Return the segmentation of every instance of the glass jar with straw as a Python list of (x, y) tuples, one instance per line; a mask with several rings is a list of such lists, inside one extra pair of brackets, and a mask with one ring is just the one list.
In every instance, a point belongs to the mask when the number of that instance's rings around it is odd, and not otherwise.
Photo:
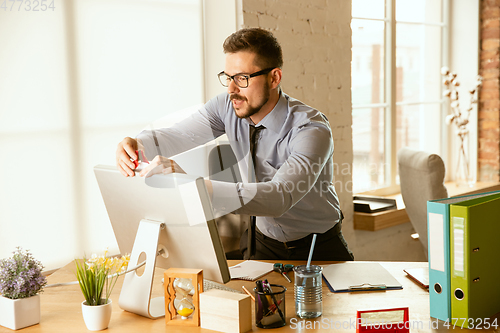
[(294, 285), (295, 307), (297, 316), (301, 318), (315, 318), (322, 315), (322, 267), (317, 265), (311, 265), (311, 262), (317, 235), (314, 233), (309, 254), (307, 264), (305, 265), (296, 266), (294, 269), (295, 284)]

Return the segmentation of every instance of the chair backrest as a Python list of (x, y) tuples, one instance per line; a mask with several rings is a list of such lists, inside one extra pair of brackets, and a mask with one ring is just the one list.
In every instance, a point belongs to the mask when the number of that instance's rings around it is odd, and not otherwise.
[(237, 160), (231, 147), (229, 144), (219, 144), (210, 151), (208, 159), (209, 174), (210, 179), (214, 180), (230, 182), (242, 182), (241, 177), (239, 169)]
[[(228, 144), (219, 144), (211, 150), (208, 157), (209, 179), (212, 180), (237, 183), (242, 181), (236, 157), (230, 145)], [(227, 259), (243, 259), (239, 249), (240, 236), (246, 229), (249, 217), (245, 215), (228, 214), (223, 216), (216, 218), (217, 225), (219, 230), (220, 237), (225, 251)]]
[(419, 238), (422, 243), (426, 256), (428, 252), (427, 225), (427, 201), (436, 199), (447, 198), (448, 196), (447, 190), (444, 185), (445, 169), (444, 163), (440, 156), (422, 151), (418, 151), (405, 147), (398, 152), (397, 156), (399, 167), (400, 184), (402, 197), (406, 207), (406, 211), (415, 230), (419, 234)]

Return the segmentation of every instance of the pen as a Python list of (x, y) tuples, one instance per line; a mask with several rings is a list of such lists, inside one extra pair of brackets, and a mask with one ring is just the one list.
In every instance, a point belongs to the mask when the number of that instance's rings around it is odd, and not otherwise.
[[(264, 316), (268, 316), (274, 313), (277, 309), (275, 304), (272, 304), (270, 308), (269, 306), (269, 312)], [(279, 300), (277, 304), (278, 304), (278, 307), (282, 302), (282, 300)]]
[[(257, 300), (257, 305), (259, 309), (264, 309), (268, 308), (268, 303), (266, 297), (260, 294), (264, 292), (263, 287), (262, 280), (257, 280), (255, 289), (256, 291), (256, 295), (258, 295)], [(262, 320), (264, 314), (263, 311), (258, 311), (255, 313), (256, 319), (256, 321), (259, 322)]]
[(256, 283), (256, 291), (259, 293), (264, 293), (264, 289), (263, 282), (262, 280), (257, 280)]
[(261, 281), (263, 280), (258, 280), (256, 283), (258, 292), (261, 293), (261, 297), (258, 298), (262, 301), (262, 305), (264, 309), (268, 309), (272, 301), (271, 296), (270, 298), (269, 292), (266, 286), (267, 280)]
[(255, 297), (249, 292), (245, 286), (242, 286), (242, 288), (246, 294), (248, 294), (255, 303)]
[(279, 304), (277, 301), (275, 296), (272, 291), (271, 286), (267, 280), (267, 279), (263, 281), (263, 284), (265, 288), (270, 294), (272, 298), (274, 305), (275, 305), (278, 312), (283, 321), (285, 322), (285, 318), (280, 308), (279, 309)]

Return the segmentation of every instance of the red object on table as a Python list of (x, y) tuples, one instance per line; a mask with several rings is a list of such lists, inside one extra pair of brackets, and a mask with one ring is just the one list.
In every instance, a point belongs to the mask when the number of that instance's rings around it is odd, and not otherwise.
[(141, 162), (143, 162), (149, 164), (149, 162), (145, 156), (143, 151), (141, 150), (137, 150), (135, 151), (138, 157), (137, 159), (133, 161), (135, 168), (137, 168)]
[[(403, 308), (382, 309), (368, 310), (358, 310), (356, 317), (356, 333), (367, 333), (371, 332), (382, 333), (380, 332), (389, 333), (409, 333), (409, 310), (408, 306)], [(397, 311), (402, 311), (402, 316), (396, 321), (388, 321), (383, 318), (382, 312), (395, 312)], [(379, 318), (377, 318), (377, 313), (380, 313)]]

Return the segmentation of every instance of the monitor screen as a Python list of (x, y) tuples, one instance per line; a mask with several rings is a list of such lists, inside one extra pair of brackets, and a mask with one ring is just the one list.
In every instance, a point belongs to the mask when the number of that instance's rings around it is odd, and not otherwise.
[(158, 249), (164, 249), (165, 254), (157, 257), (156, 266), (163, 268), (202, 268), (204, 278), (225, 284), (231, 279), (223, 247), (214, 218), (209, 196), (203, 178), (181, 174), (155, 175), (149, 178), (135, 177), (123, 177), (114, 166), (97, 165), (94, 170), (115, 236), (121, 253), (131, 253), (138, 228), (141, 220), (157, 221), (165, 226), (160, 232), (158, 243)]

